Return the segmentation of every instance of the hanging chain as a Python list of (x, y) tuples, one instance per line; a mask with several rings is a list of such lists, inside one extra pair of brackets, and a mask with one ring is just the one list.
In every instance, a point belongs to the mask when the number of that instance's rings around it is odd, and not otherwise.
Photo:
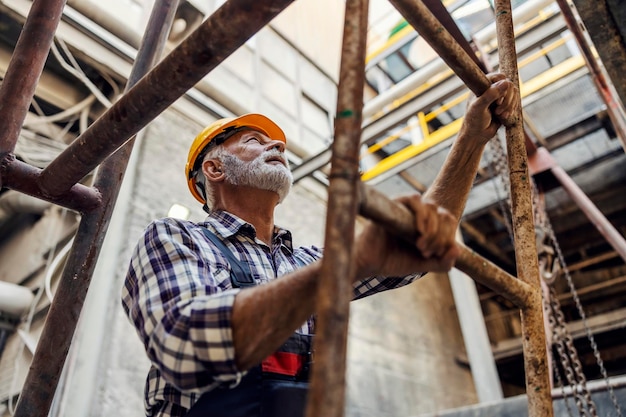
[[(570, 406), (569, 401), (569, 395), (566, 393), (564, 384), (559, 367), (554, 367), (554, 374), (557, 386), (561, 387), (560, 388), (561, 392), (567, 412), (569, 417), (574, 417), (573, 412)], [(549, 306), (547, 302), (543, 299), (544, 310), (549, 317), (548, 309), (549, 311)]]
[(570, 332), (567, 329), (565, 320), (557, 298), (557, 294), (553, 287), (550, 287), (550, 312), (549, 319), (552, 330), (553, 340), (558, 351), (562, 366), (565, 370), (568, 382), (571, 385), (576, 403), (580, 410), (586, 416), (597, 417), (597, 412), (589, 391), (587, 386), (587, 382)]
[[(597, 412), (588, 389), (582, 367), (570, 333), (567, 329), (565, 320), (554, 287), (550, 285), (549, 301), (544, 300), (544, 310), (547, 314), (552, 331), (552, 338), (558, 353), (568, 382), (572, 387), (572, 392), (580, 415), (597, 417)], [(583, 307), (566, 264), (565, 259), (545, 209), (539, 198), (539, 194), (534, 182), (531, 179), (533, 202), (536, 222), (547, 235), (553, 248), (556, 252), (557, 259), (552, 270), (551, 278), (553, 283), (555, 270), (559, 265), (562, 270), (585, 329), (586, 335), (592, 348), (594, 356), (599, 367), (618, 417), (623, 417), (621, 410), (593, 335), (588, 325)], [(505, 151), (498, 135), (488, 143), (490, 151), (489, 155), (491, 160), (489, 166), (492, 176), (499, 175), (507, 199), (500, 198), (499, 189), (495, 188), (504, 220), (512, 240), (513, 233), (509, 214), (511, 210), (508, 162)], [(554, 367), (556, 379), (560, 386), (568, 413), (573, 417), (560, 373), (558, 367)]]
[[(495, 179), (500, 177), (501, 185), (500, 189), (495, 184), (495, 190), (501, 213), (511, 241), (513, 241), (513, 237), (512, 222), (510, 218), (511, 208), (510, 194), (509, 191), (510, 187), (508, 161), (505, 151), (499, 136), (497, 135), (488, 142), (490, 162), (488, 166), (491, 176)], [(505, 198), (501, 198), (501, 192), (504, 194)]]
[[(579, 410), (584, 416), (597, 417), (595, 405), (591, 398), (578, 354), (573, 342), (573, 338), (567, 328), (566, 322), (554, 286), (549, 286), (549, 321), (552, 329), (553, 339), (560, 357), (561, 363), (565, 370), (568, 382), (572, 387)], [(534, 182), (531, 182), (535, 221), (538, 228), (544, 232), (544, 241), (539, 242), (554, 248), (557, 254), (561, 253), (561, 257), (557, 258), (564, 271), (566, 268), (561, 251), (550, 224), (543, 202)]]
[[(568, 285), (577, 309), (578, 313), (581, 318), (586, 334), (592, 348), (594, 356), (603, 378), (618, 417), (624, 417), (612, 386), (609, 381), (609, 377), (593, 334), (587, 322), (587, 318), (568, 269), (565, 262), (564, 256), (556, 239), (555, 233), (551, 225), (549, 220), (546, 215), (546, 221), (545, 226), (551, 239)], [(552, 297), (557, 303), (556, 297)]]

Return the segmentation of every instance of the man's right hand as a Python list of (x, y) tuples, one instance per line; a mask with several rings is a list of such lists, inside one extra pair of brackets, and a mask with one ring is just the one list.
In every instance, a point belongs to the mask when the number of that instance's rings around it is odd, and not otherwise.
[(455, 238), (458, 221), (449, 211), (434, 204), (418, 194), (397, 199), (415, 214), (415, 226), (418, 233), (418, 237), (413, 245), (390, 233), (374, 222), (369, 221), (355, 241), (355, 250), (357, 273), (356, 279), (362, 279), (373, 275), (396, 276), (404, 276), (412, 273), (432, 271), (445, 272), (451, 269), (460, 253)]

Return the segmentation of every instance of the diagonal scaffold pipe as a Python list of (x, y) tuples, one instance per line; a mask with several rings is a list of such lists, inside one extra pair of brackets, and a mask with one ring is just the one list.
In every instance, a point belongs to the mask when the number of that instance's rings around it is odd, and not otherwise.
[(346, 353), (349, 313), (349, 304), (353, 297), (352, 283), (355, 272), (352, 256), (360, 179), (358, 159), (359, 153), (363, 103), (363, 87), (365, 83), (365, 65), (367, 30), (368, 0), (347, 0), (346, 4), (334, 137), (332, 152), (327, 215), (325, 233), (325, 248), (316, 300), (316, 319), (315, 361), (312, 371), (311, 387), (307, 396), (306, 417), (340, 417), (344, 415)]
[(95, 122), (43, 170), (39, 178), (39, 186), (43, 192), (52, 195), (58, 195), (68, 190), (152, 120), (183, 95), (212, 70), (289, 5), (294, 0), (229, 0), (217, 10), (197, 29), (190, 35)]

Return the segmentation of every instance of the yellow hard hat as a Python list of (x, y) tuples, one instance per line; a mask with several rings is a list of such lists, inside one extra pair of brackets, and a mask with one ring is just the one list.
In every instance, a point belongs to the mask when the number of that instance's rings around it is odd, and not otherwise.
[(190, 148), (185, 169), (189, 189), (194, 197), (201, 203), (206, 203), (205, 198), (200, 191), (196, 183), (196, 174), (199, 168), (198, 159), (208, 145), (221, 134), (234, 133), (237, 129), (245, 127), (259, 131), (272, 139), (281, 141), (286, 144), (286, 138), (284, 133), (278, 125), (264, 115), (258, 114), (247, 114), (233, 118), (226, 118), (220, 119), (210, 124), (197, 135)]

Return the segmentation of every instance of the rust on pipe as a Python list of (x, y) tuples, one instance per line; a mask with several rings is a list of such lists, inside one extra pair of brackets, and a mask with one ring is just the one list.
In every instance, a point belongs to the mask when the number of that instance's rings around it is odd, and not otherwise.
[[(389, 0), (394, 6), (413, 27), (417, 31), (476, 96), (481, 96), (492, 84), (479, 66), (466, 52), (426, 6), (421, 0)], [(513, 115), (507, 120), (501, 120), (505, 127), (516, 123)]]
[[(486, 286), (495, 292), (511, 301), (519, 308), (524, 308), (528, 306), (534, 290), (530, 285), (509, 274), (488, 260), (482, 257), (464, 245), (459, 243), (461, 253), (454, 266), (468, 275), (476, 281)], [(390, 199), (385, 195), (361, 182), (359, 202), (359, 210), (360, 214), (383, 225), (387, 230), (412, 244), (417, 238), (413, 213), (403, 205)]]
[(47, 58), (54, 35), (62, 14), (65, 0), (34, 0), (14, 50), (3, 81), (0, 87), (0, 157), (4, 158), (6, 154), (13, 152), (16, 143), (23, 123)]
[(349, 316), (349, 304), (353, 296), (352, 278), (355, 273), (352, 257), (360, 178), (358, 162), (362, 121), (363, 89), (365, 82), (365, 59), (366, 53), (368, 0), (347, 0), (346, 4), (335, 128), (332, 152), (328, 205), (325, 233), (325, 252), (316, 302), (317, 319), (316, 323), (315, 362), (312, 373), (311, 386), (308, 394), (306, 417), (340, 417), (344, 415), (346, 351)]
[(116, 150), (148, 123), (186, 92), (283, 10), (293, 0), (272, 0), (268, 1), (246, 0), (230, 0), (225, 3), (151, 71), (145, 76), (51, 163), (42, 173), (39, 185), (46, 194), (56, 195), (62, 193), (82, 178)]
[[(532, 286), (536, 290), (537, 298), (531, 306), (522, 310), (523, 349), (526, 379), (526, 390), (529, 408), (529, 417), (549, 417), (553, 415), (551, 392), (548, 372), (546, 342), (542, 307), (540, 293), (540, 279), (533, 214), (531, 184), (524, 138), (524, 130), (521, 115), (521, 100), (518, 96), (518, 110), (519, 116), (515, 124), (507, 126), (506, 131), (512, 206), (512, 218), (516, 261), (518, 278)], [(496, 27), (501, 71), (519, 88), (519, 81), (511, 5), (509, 0), (495, 0)]]
[(37, 185), (36, 181), (41, 171), (41, 169), (32, 166), (16, 159), (14, 155), (8, 154), (0, 163), (0, 177), (5, 181), (4, 186), (13, 190), (39, 198), (69, 209), (82, 213), (90, 211), (102, 204), (102, 195), (98, 190), (81, 184), (76, 184), (67, 192), (57, 197), (51, 197), (43, 195)]
[[(131, 140), (107, 160), (99, 170), (94, 185), (103, 194), (103, 203), (84, 215), (81, 221), (66, 265), (55, 296), (47, 316), (46, 323), (20, 396), (15, 417), (44, 417), (48, 414), (86, 295), (106, 233), (132, 148), (134, 140)], [(162, 54), (179, 0), (156, 0), (139, 51), (127, 84), (127, 90), (149, 70)]]
[(620, 140), (625, 150), (626, 148), (626, 122), (622, 115), (621, 107), (615, 99), (609, 87), (603, 71), (597, 61), (587, 41), (567, 0), (556, 0), (561, 10), (562, 15), (570, 31), (573, 35), (590, 71), (591, 76), (602, 99), (607, 107), (607, 113), (613, 125), (616, 134)]
[(551, 169), (552, 174), (555, 176), (563, 188), (588, 218), (622, 258), (626, 263), (626, 240), (608, 220), (589, 198), (565, 171), (561, 166), (555, 164)]
[(483, 63), (477, 56), (474, 50), (463, 34), (458, 26), (446, 8), (441, 0), (423, 0), (426, 6), (447, 31), (455, 40), (472, 60), (478, 65), (482, 72), (487, 72)]

